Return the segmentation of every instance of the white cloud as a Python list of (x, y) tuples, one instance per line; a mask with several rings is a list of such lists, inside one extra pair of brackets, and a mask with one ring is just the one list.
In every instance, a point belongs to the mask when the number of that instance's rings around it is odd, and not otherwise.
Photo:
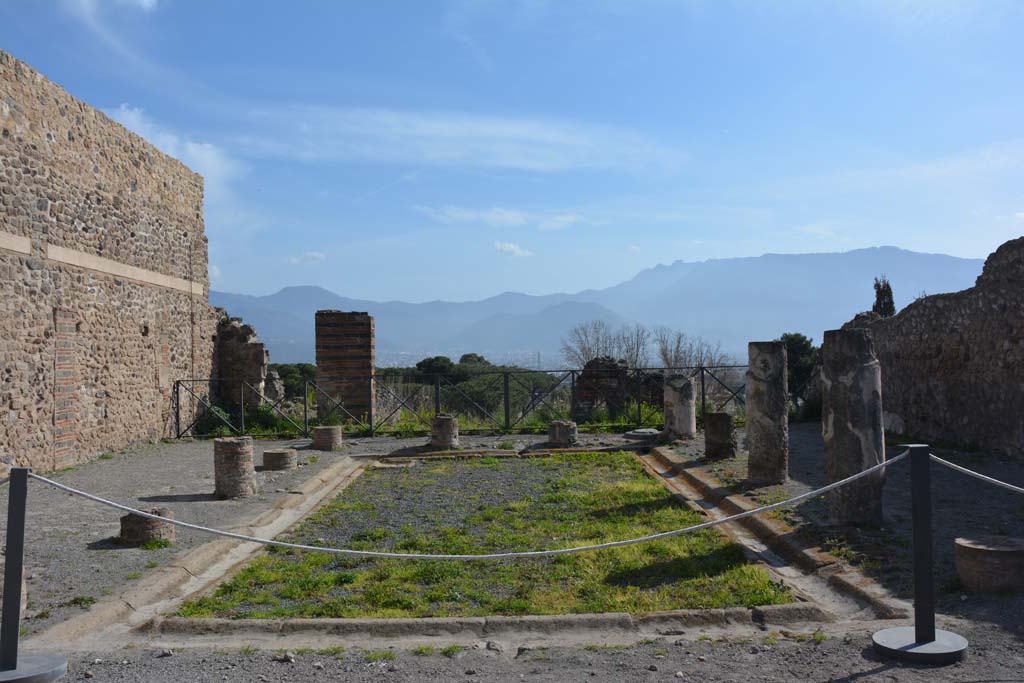
[(532, 224), (542, 231), (552, 231), (565, 229), (574, 224), (588, 222), (581, 216), (570, 213), (556, 213), (550, 214), (531, 212), (523, 210), (495, 207), (487, 209), (477, 209), (454, 206), (433, 207), (418, 205), (412, 208), (436, 221), (446, 223), (478, 223), (494, 227), (519, 227)]
[(554, 172), (586, 168), (645, 169), (674, 162), (680, 157), (630, 130), (575, 121), (501, 117), (453, 112), (291, 105), (250, 111), (246, 117), (252, 130), (235, 140), (246, 153), (259, 157), (282, 158), (307, 162), (348, 161), (511, 169), (536, 172)]
[(176, 158), (190, 168), (204, 176), (205, 197), (213, 202), (227, 200), (230, 195), (229, 183), (244, 172), (243, 166), (231, 157), (221, 148), (211, 143), (196, 141), (182, 136), (168, 128), (159, 125), (149, 118), (142, 109), (123, 104), (117, 108), (105, 111), (109, 116), (148, 141), (166, 154)]
[(522, 257), (531, 256), (534, 254), (516, 244), (509, 242), (495, 242), (495, 249), (500, 252), (508, 254), (514, 257)]
[(1024, 211), (1020, 212), (1016, 212), (1013, 217), (1018, 220), (1024, 221)]
[(414, 209), (436, 221), (447, 223), (481, 223), (495, 227), (516, 227), (524, 225), (530, 220), (526, 212), (498, 207), (480, 210), (454, 206), (432, 207), (417, 205)]
[(545, 217), (541, 217), (538, 223), (538, 229), (545, 231), (553, 231), (565, 229), (583, 220), (580, 216), (573, 214), (558, 214)]
[(633, 253), (639, 253), (642, 251), (641, 250), (640, 246), (634, 244), (628, 246), (628, 250)]
[(314, 251), (308, 251), (301, 254), (288, 257), (287, 261), (292, 264), (310, 263), (317, 262), (322, 262), (326, 260), (326, 255), (320, 252)]
[(222, 275), (221, 269), (216, 264), (210, 263), (209, 266), (209, 276), (211, 280), (215, 280), (219, 279)]

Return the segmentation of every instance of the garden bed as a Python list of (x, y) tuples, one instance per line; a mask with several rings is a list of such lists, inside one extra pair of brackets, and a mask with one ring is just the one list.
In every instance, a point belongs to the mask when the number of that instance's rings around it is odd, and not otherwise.
[[(178, 614), (189, 617), (282, 618), (428, 617), (615, 612), (643, 613), (662, 610), (766, 605), (790, 602), (789, 592), (763, 568), (748, 563), (741, 548), (712, 529), (629, 547), (545, 559), (459, 562), (357, 559), (322, 553), (272, 549), (262, 554), (213, 592), (184, 604)], [(411, 467), (371, 469), (285, 539), (314, 545), (424, 553), (469, 554), (568, 547), (628, 538), (699, 523), (703, 518), (683, 506), (628, 453), (562, 454), (530, 459), (492, 458), (422, 462)]]

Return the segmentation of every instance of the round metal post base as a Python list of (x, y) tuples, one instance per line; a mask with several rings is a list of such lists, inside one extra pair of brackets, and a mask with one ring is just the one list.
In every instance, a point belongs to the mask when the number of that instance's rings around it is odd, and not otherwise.
[(936, 629), (934, 641), (925, 643), (916, 642), (914, 626), (883, 629), (875, 633), (872, 638), (875, 651), (885, 657), (914, 663), (943, 665), (962, 661), (967, 658), (968, 641), (960, 635), (947, 631)]
[(50, 683), (58, 680), (66, 674), (68, 666), (67, 660), (64, 656), (48, 653), (23, 653), (18, 656), (17, 668), (12, 670), (0, 670), (0, 683), (14, 682), (21, 683)]

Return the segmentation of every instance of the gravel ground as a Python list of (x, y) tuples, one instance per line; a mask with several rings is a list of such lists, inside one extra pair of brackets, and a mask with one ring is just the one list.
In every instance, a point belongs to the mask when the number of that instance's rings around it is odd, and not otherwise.
[[(382, 437), (364, 438), (355, 437), (345, 441), (345, 447), (340, 453), (350, 455), (366, 454), (383, 455), (411, 455), (432, 450), (428, 445), (428, 439), (422, 436), (408, 438)], [(547, 445), (547, 436), (539, 434), (473, 435), (464, 435), (460, 436), (460, 450), (491, 449), (513, 449), (517, 451), (540, 449)], [(627, 438), (618, 433), (598, 434), (588, 434), (580, 433), (578, 443), (573, 447), (584, 448), (597, 448), (620, 447), (631, 451), (639, 445), (652, 445), (645, 442)]]
[[(114, 593), (156, 566), (165, 564), (180, 551), (211, 540), (211, 536), (178, 527), (174, 546), (154, 551), (122, 546), (114, 540), (120, 533), (120, 512), (59, 491), (38, 482), (29, 482), (25, 554), (28, 601), (25, 625), (31, 634), (88, 607), (92, 601)], [(178, 519), (226, 529), (257, 517), (302, 482), (338, 459), (338, 455), (308, 450), (299, 450), (300, 468), (285, 472), (258, 472), (262, 487), (260, 496), (236, 500), (217, 500), (214, 496), (212, 441), (179, 442), (146, 445), (48, 476), (64, 484), (132, 506), (143, 508), (168, 507)], [(256, 441), (254, 445), (258, 470), (263, 449), (289, 445), (293, 442)], [(6, 510), (7, 486), (0, 491), (0, 509)]]
[[(939, 612), (1001, 624), (1022, 636), (1020, 615), (1024, 612), (1024, 595), (965, 595), (958, 588), (954, 560), (954, 538), (993, 533), (1024, 537), (1024, 496), (984, 483), (934, 463), (932, 469), (935, 578)], [(885, 524), (881, 529), (829, 527), (822, 500), (810, 500), (794, 508), (784, 517), (811, 542), (820, 543), (859, 567), (893, 593), (905, 599), (912, 598), (912, 561), (909, 463), (905, 461), (890, 468), (883, 494)], [(743, 482), (746, 476), (746, 451), (733, 460), (703, 466), (724, 482), (759, 502), (774, 502), (827, 484), (820, 426), (815, 423), (790, 424), (790, 482), (781, 486), (749, 488)], [(936, 448), (932, 450), (937, 456), (995, 478), (1019, 485), (1024, 482), (1024, 461), (987, 454)], [(704, 453), (701, 439), (675, 448), (696, 460)], [(890, 445), (890, 455), (900, 451)]]
[(92, 681), (167, 683), (183, 681), (390, 681), (580, 681), (746, 681), (751, 683), (773, 681), (858, 682), (920, 681), (939, 682), (966, 681), (1007, 682), (1024, 680), (1024, 651), (1004, 630), (981, 624), (961, 631), (971, 642), (969, 661), (945, 667), (909, 667), (878, 659), (869, 647), (869, 631), (829, 637), (822, 642), (781, 637), (770, 645), (771, 635), (722, 641), (661, 639), (625, 648), (582, 647), (521, 649), (506, 645), (484, 644), (451, 658), (436, 654), (420, 657), (407, 650), (395, 650), (395, 660), (367, 663), (360, 651), (347, 650), (340, 659), (328, 654), (296, 653), (293, 662), (277, 662), (273, 652), (228, 653), (189, 649), (161, 657), (159, 651), (124, 651), (118, 654), (76, 655), (71, 664), (68, 680), (85, 680), (89, 671)]

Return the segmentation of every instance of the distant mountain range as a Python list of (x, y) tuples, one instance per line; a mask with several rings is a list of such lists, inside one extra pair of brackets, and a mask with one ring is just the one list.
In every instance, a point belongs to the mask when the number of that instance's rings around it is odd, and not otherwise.
[(514, 362), (528, 366), (562, 367), (559, 342), (571, 325), (598, 318), (616, 326), (630, 322), (671, 326), (722, 344), (723, 349), (744, 360), (748, 340), (773, 339), (785, 332), (800, 332), (820, 341), (824, 330), (836, 328), (873, 303), (873, 277), (884, 273), (891, 281), (898, 309), (922, 294), (956, 291), (972, 286), (983, 267), (983, 260), (913, 252), (893, 247), (879, 247), (839, 253), (779, 254), (659, 265), (641, 272), (628, 281), (605, 289), (539, 296), (510, 292), (474, 302), (378, 302), (347, 298), (316, 286), (291, 286), (265, 297), (210, 291), (210, 302), (254, 325), (269, 348), (272, 362), (314, 362), (314, 313), (321, 309), (366, 311), (375, 316), (378, 365), (409, 365), (428, 355), (446, 355), (456, 359), (464, 352), (477, 352), (496, 362)]

